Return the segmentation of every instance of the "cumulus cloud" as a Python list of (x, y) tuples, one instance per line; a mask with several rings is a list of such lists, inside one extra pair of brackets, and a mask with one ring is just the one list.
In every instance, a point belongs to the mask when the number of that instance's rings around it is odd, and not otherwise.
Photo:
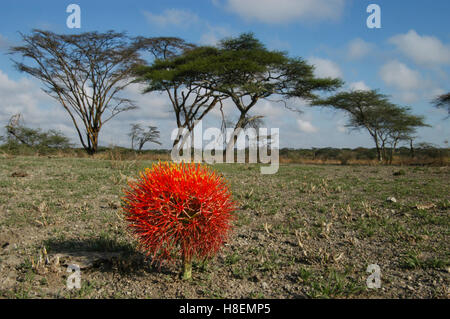
[(395, 45), (399, 51), (419, 65), (429, 66), (433, 66), (445, 64), (450, 64), (450, 45), (442, 43), (438, 38), (432, 36), (420, 35), (414, 30), (411, 30), (407, 33), (394, 36), (389, 39), (389, 42)]
[(64, 112), (53, 100), (40, 89), (37, 83), (26, 78), (22, 78), (16, 81), (10, 78), (0, 69), (0, 95), (2, 98), (0, 112), (0, 122), (2, 127), (7, 123), (12, 116), (19, 113), (22, 114), (27, 125), (35, 128), (39, 127), (47, 129), (58, 129), (70, 137), (74, 137), (73, 132), (70, 128), (71, 124)]
[(359, 82), (354, 82), (349, 84), (349, 86), (350, 90), (357, 91), (366, 91), (370, 90), (370, 87), (366, 85), (364, 81), (357, 81)]
[(232, 36), (229, 28), (227, 28), (219, 26), (213, 26), (209, 24), (206, 24), (206, 28), (208, 31), (203, 34), (202, 35), (200, 39), (200, 44), (215, 46), (221, 40), (226, 37)]
[(273, 119), (273, 118), (281, 116), (285, 114), (284, 111), (287, 110), (282, 107), (284, 106), (278, 105), (280, 104), (276, 105), (270, 101), (264, 100), (258, 103), (257, 109), (258, 115), (261, 115), (267, 118)]
[(169, 27), (173, 26), (178, 27), (185, 27), (199, 22), (199, 19), (197, 15), (191, 12), (186, 10), (172, 9), (167, 9), (161, 14), (155, 14), (148, 11), (144, 11), (143, 13), (149, 23), (154, 24), (160, 27)]
[(315, 127), (310, 121), (299, 119), (297, 119), (297, 123), (299, 130), (305, 133), (314, 133), (318, 132), (318, 128)]
[(201, 34), (199, 41), (200, 44), (214, 46), (221, 40), (232, 35), (231, 28), (223, 26), (218, 26), (210, 24), (207, 20), (201, 19), (198, 15), (187, 10), (173, 9), (167, 9), (160, 14), (156, 14), (148, 11), (143, 11), (143, 13), (149, 23), (157, 26), (161, 28), (168, 28), (172, 27), (181, 28), (195, 28), (201, 32), (195, 31)]
[[(300, 19), (313, 20), (337, 19), (341, 16), (346, 0), (340, 0), (259, 0), (227, 0), (227, 7), (233, 12), (238, 14), (245, 19), (249, 20), (253, 20), (265, 23), (274, 24), (282, 24)], [(213, 1), (217, 4), (218, 1)]]
[(374, 45), (359, 38), (357, 38), (350, 42), (347, 47), (347, 57), (351, 59), (359, 59), (364, 57), (370, 53), (374, 49)]
[(316, 57), (312, 57), (308, 59), (309, 63), (315, 66), (315, 72), (314, 72), (317, 77), (330, 77), (335, 78), (342, 77), (343, 75), (342, 71), (338, 65), (334, 62), (330, 60)]
[(380, 75), (382, 79), (386, 84), (394, 87), (401, 90), (415, 90), (420, 88), (422, 83), (420, 73), (407, 67), (406, 65), (396, 60), (387, 63), (382, 67), (380, 71)]
[(428, 78), (424, 78), (419, 72), (410, 68), (403, 63), (396, 60), (394, 60), (384, 64), (380, 70), (379, 74), (384, 83), (392, 87), (397, 90), (395, 95), (405, 102), (412, 103), (417, 101), (422, 98), (430, 100), (430, 92), (435, 91), (437, 87), (434, 82)]

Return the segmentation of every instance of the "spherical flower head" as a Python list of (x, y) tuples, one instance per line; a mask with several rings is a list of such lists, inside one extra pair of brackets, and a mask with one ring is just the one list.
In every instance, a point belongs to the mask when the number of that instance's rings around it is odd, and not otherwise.
[(125, 190), (125, 196), (123, 200), (123, 209), (129, 225), (138, 238), (141, 246), (152, 258), (152, 262), (156, 261), (160, 263), (165, 260), (170, 261), (175, 255), (189, 261), (195, 258), (206, 258), (214, 256), (229, 236), (232, 221), (234, 217), (233, 213), (236, 208), (227, 185), (223, 178), (203, 165), (182, 163), (178, 164), (165, 162), (153, 165), (151, 169), (147, 169), (141, 173), (137, 181), (129, 183), (129, 188)]

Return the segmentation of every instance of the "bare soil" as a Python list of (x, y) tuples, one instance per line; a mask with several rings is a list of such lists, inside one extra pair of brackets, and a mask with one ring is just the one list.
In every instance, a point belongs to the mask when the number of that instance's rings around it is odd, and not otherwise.
[[(136, 242), (129, 232), (121, 214), (120, 199), (127, 180), (137, 175), (140, 170), (151, 165), (150, 161), (116, 161), (85, 158), (10, 157), (0, 159), (0, 297), (7, 298), (448, 298), (450, 293), (449, 236), (449, 183), (450, 171), (448, 167), (418, 167), (315, 165), (283, 164), (276, 175), (261, 175), (258, 165), (223, 164), (213, 166), (229, 181), (235, 200), (240, 204), (232, 237), (215, 259), (195, 262), (192, 281), (180, 280), (180, 263), (153, 267), (144, 253), (137, 250)], [(369, 289), (366, 284), (369, 264), (378, 264), (381, 270), (381, 289)], [(81, 289), (67, 289), (67, 278), (71, 275), (66, 269), (71, 263), (81, 266)]]

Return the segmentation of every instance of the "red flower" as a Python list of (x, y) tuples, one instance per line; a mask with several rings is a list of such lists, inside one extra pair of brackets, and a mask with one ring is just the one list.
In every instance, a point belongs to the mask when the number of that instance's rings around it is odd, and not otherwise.
[(215, 255), (228, 236), (231, 226), (235, 205), (231, 198), (231, 194), (222, 178), (206, 167), (198, 164), (189, 164), (159, 163), (141, 173), (138, 181), (129, 183), (129, 189), (125, 190), (125, 196), (123, 200), (123, 207), (127, 221), (130, 222), (130, 226), (139, 239), (141, 247), (146, 251), (148, 255), (152, 255), (152, 260), (160, 263), (164, 260), (171, 260), (174, 255), (178, 255), (183, 258), (186, 272), (186, 267), (190, 268), (190, 263), (193, 258), (207, 258)]

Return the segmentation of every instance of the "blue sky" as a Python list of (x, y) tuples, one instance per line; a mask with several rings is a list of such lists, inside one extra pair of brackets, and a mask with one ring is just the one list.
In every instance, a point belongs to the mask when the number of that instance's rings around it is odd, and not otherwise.
[[(21, 43), (18, 32), (29, 33), (34, 27), (61, 33), (73, 33), (110, 30), (125, 31), (131, 35), (154, 36), (177, 36), (198, 44), (213, 44), (221, 38), (251, 31), (270, 48), (285, 50), (292, 56), (301, 56), (316, 66), (317, 76), (340, 76), (346, 83), (345, 89), (377, 89), (390, 96), (395, 103), (412, 106), (414, 113), (423, 115), (432, 127), (418, 130), (418, 140), (441, 145), (450, 137), (449, 121), (444, 120), (446, 114), (432, 107), (429, 102), (434, 96), (450, 91), (450, 23), (448, 18), (450, 0), (423, 1), (339, 0), (251, 0), (147, 1), (130, 0), (124, 1), (24, 1), (3, 1), (0, 6), (0, 95), (3, 105), (0, 109), (0, 125), (4, 126), (11, 115), (20, 111), (29, 125), (35, 127), (59, 129), (76, 141), (75, 132), (62, 109), (39, 89), (40, 83), (13, 69), (9, 56), (5, 54), (8, 46)], [(301, 148), (320, 147), (345, 147), (372, 146), (372, 142), (365, 132), (350, 132), (344, 127), (346, 119), (344, 114), (326, 109), (314, 109), (304, 106), (302, 114), (293, 113), (274, 103), (262, 101), (255, 109), (256, 113), (265, 115), (266, 127), (280, 127), (280, 146)], [(173, 116), (169, 111), (169, 104), (164, 95), (141, 95), (138, 88), (130, 88), (127, 93), (141, 105), (139, 110), (122, 114), (106, 125), (100, 136), (101, 145), (129, 145), (127, 134), (129, 125), (136, 122), (155, 125), (161, 128), (163, 146), (170, 146), (170, 130), (175, 127)], [(66, 7), (73, 2), (81, 7), (81, 29), (68, 29)], [(366, 7), (373, 2), (381, 7), (381, 29), (368, 29)], [(206, 125), (218, 125), (218, 113), (213, 111), (206, 121)], [(231, 120), (235, 114), (231, 103), (226, 109)]]

